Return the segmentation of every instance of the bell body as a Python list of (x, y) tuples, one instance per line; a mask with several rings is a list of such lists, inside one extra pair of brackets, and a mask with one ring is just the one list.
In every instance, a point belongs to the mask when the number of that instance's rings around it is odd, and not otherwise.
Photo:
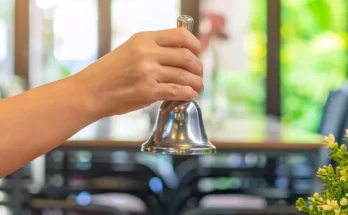
[(189, 155), (196, 155), (216, 153), (216, 148), (209, 141), (205, 130), (200, 107), (196, 101), (164, 101), (161, 105), (154, 129), (150, 137), (142, 146), (142, 151), (168, 154)]

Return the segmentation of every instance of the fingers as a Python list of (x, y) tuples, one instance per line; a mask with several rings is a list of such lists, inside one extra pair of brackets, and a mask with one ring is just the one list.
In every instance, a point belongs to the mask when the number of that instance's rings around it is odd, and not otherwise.
[(176, 28), (172, 29), (159, 31), (154, 32), (153, 40), (160, 46), (165, 47), (169, 47), (186, 48), (188, 49), (198, 57), (201, 51), (201, 44), (199, 40), (190, 32), (184, 28)]
[(192, 52), (185, 48), (164, 48), (160, 47), (159, 50), (157, 58), (159, 62), (158, 63), (164, 66), (167, 66), (181, 68), (192, 73), (201, 77), (203, 76), (203, 65), (201, 62)]
[(186, 70), (174, 67), (163, 66), (162, 69), (158, 70), (158, 74), (156, 74), (156, 78), (158, 82), (163, 83), (172, 83), (184, 86), (188, 86), (195, 90), (197, 93), (201, 93), (203, 90), (203, 81), (201, 77), (187, 71)]
[(184, 86), (176, 84), (170, 83), (169, 84), (163, 83), (162, 83), (157, 84), (157, 85), (155, 94), (157, 98), (157, 100), (176, 101), (187, 101), (196, 99), (198, 96), (197, 92), (190, 87), (188, 86)]

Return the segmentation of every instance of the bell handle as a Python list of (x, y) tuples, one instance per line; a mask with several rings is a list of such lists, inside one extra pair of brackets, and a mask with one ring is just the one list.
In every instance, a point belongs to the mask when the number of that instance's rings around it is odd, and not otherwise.
[(177, 22), (177, 27), (179, 28), (183, 27), (185, 28), (192, 33), (194, 24), (194, 20), (191, 16), (187, 15), (182, 15), (178, 17)]

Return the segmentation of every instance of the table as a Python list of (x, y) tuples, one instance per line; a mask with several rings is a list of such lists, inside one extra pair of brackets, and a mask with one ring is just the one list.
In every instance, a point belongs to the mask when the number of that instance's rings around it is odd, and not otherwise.
[[(317, 134), (302, 131), (291, 127), (271, 117), (264, 116), (246, 119), (231, 119), (223, 121), (224, 122), (213, 126), (206, 126), (207, 133), (210, 140), (217, 148), (218, 152), (234, 151), (242, 149), (255, 150), (288, 150), (293, 151), (318, 150), (322, 148), (322, 136)], [(131, 137), (123, 139), (114, 139), (107, 137), (101, 137), (103, 138), (89, 139), (70, 140), (64, 143), (61, 147), (76, 148), (84, 147), (91, 148), (98, 148), (102, 147), (111, 148), (116, 148), (124, 150), (139, 151), (141, 145), (145, 140), (134, 140), (134, 137)]]
[[(217, 156), (220, 153), (227, 153), (236, 152), (241, 153), (256, 152), (261, 152), (267, 155), (276, 156), (281, 156), (298, 153), (305, 154), (310, 157), (314, 164), (314, 168), (320, 167), (324, 165), (328, 164), (329, 160), (327, 156), (327, 152), (322, 143), (323, 137), (319, 134), (302, 131), (279, 121), (278, 119), (270, 116), (261, 116), (252, 118), (236, 119), (228, 119), (213, 125), (205, 124), (207, 133), (210, 140), (217, 148)], [(105, 137), (98, 139), (70, 140), (61, 145), (60, 150), (94, 150), (101, 151), (120, 150), (136, 152), (140, 152), (140, 145), (147, 140), (135, 141), (131, 137), (122, 140)], [(317, 191), (321, 189), (321, 181), (316, 179), (312, 190)], [(183, 157), (177, 156), (174, 159), (177, 165), (187, 159), (187, 155)]]

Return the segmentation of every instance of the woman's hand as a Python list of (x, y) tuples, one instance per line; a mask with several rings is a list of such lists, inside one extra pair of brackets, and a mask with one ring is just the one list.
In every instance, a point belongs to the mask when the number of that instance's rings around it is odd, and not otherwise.
[(145, 107), (157, 101), (164, 100), (190, 100), (194, 99), (203, 91), (202, 72), (203, 68), (198, 56), (200, 52), (200, 41), (184, 28), (176, 28), (168, 30), (138, 33), (133, 36), (126, 42), (81, 72), (76, 75), (76, 83), (80, 84), (85, 89), (81, 92), (88, 92), (89, 101), (89, 105), (92, 111), (100, 117), (104, 117), (112, 115), (122, 114)]

